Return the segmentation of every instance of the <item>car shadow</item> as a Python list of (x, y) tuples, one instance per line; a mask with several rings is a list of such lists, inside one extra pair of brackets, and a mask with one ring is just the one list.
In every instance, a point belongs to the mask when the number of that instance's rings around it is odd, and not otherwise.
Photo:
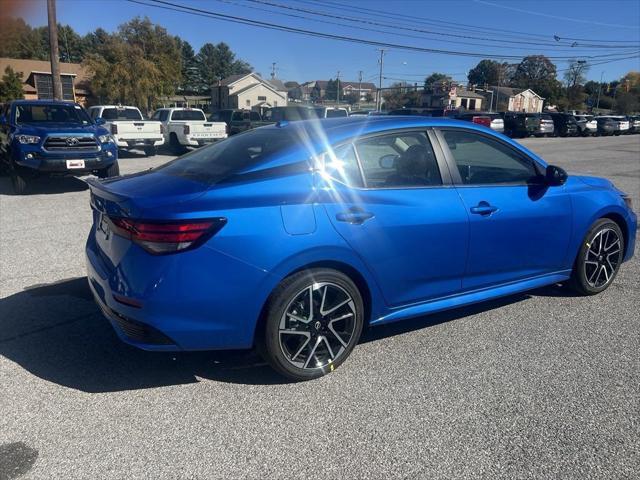
[[(122, 391), (194, 383), (201, 378), (224, 382), (253, 385), (285, 384), (290, 381), (275, 373), (254, 351), (187, 352), (173, 353), (147, 352), (126, 345), (117, 337), (108, 321), (101, 315), (92, 298), (86, 277), (77, 277), (50, 284), (35, 285), (0, 300), (0, 354), (42, 379), (64, 386), (91, 393)], [(361, 342), (372, 342), (390, 336), (425, 328), (526, 299), (531, 295), (515, 295), (497, 300), (422, 317), (406, 322), (402, 322), (366, 329)], [(541, 288), (536, 294), (554, 296)]]
[[(70, 192), (77, 192), (87, 190), (88, 186), (83, 180), (75, 177), (52, 177), (42, 176), (31, 179), (28, 184), (26, 193), (27, 195), (48, 194), (60, 194)], [(14, 195), (12, 183), (9, 176), (0, 176), (0, 195)]]

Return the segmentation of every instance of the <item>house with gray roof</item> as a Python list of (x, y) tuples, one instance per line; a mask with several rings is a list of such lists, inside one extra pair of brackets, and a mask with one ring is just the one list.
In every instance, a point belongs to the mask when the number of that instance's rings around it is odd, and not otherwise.
[(260, 110), (266, 108), (287, 105), (287, 90), (281, 82), (273, 79), (268, 81), (254, 73), (240, 75), (233, 75), (221, 80), (219, 85), (212, 87), (211, 96), (211, 104), (213, 110), (227, 109), (235, 109)]

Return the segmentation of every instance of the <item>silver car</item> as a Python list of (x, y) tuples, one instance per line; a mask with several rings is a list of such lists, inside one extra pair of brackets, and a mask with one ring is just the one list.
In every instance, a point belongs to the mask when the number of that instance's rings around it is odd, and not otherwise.
[(545, 137), (545, 136), (549, 137), (554, 135), (555, 128), (553, 120), (551, 116), (547, 114), (539, 114), (540, 122), (537, 131), (533, 134), (538, 137)]
[(578, 124), (579, 133), (583, 136), (589, 136), (596, 135), (598, 129), (597, 122), (593, 116), (589, 115), (578, 114), (574, 116)]

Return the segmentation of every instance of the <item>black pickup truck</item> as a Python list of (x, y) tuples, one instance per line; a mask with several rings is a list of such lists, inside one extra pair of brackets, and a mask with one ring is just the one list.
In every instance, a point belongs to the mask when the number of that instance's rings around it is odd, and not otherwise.
[(276, 122), (265, 121), (258, 112), (254, 111), (244, 110), (227, 109), (225, 110), (220, 110), (212, 114), (208, 120), (211, 121), (225, 122), (227, 126), (227, 132), (229, 136), (263, 126), (271, 124)]

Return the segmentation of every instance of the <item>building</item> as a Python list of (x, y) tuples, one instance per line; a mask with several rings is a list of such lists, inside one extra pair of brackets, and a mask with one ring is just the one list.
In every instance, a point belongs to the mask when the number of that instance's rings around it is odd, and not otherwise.
[(426, 91), (423, 95), (422, 103), (424, 107), (434, 108), (455, 109), (462, 109), (474, 111), (481, 111), (486, 98), (477, 92), (468, 90), (461, 86), (457, 85), (440, 84), (434, 86), (432, 91)]
[(255, 73), (248, 74), (234, 75), (223, 79), (218, 86), (214, 86), (211, 91), (211, 106), (212, 110), (226, 109), (250, 109), (259, 110), (265, 108), (287, 105), (287, 91), (280, 81), (269, 81), (265, 80)]
[(533, 113), (538, 113), (542, 112), (544, 98), (537, 94), (532, 89), (521, 89), (506, 87), (493, 87), (494, 103), (497, 106), (496, 111), (507, 111)]
[[(22, 75), (23, 85), (23, 91), (25, 99), (53, 99), (52, 79), (50, 61), (23, 59), (0, 58), (0, 78), (4, 73), (6, 68), (10, 67), (16, 72)], [(60, 73), (64, 100), (70, 100), (85, 105), (90, 97), (89, 83), (90, 77), (89, 72), (79, 64), (71, 63), (60, 63)]]
[[(368, 96), (375, 97), (377, 89), (375, 85), (371, 82), (349, 81), (340, 80), (340, 98), (344, 98), (351, 95), (356, 95), (360, 102), (365, 101)], [(324, 80), (313, 80), (305, 83), (301, 85), (301, 100), (308, 101), (318, 99), (337, 100), (334, 98), (326, 99), (327, 87), (330, 81)]]

